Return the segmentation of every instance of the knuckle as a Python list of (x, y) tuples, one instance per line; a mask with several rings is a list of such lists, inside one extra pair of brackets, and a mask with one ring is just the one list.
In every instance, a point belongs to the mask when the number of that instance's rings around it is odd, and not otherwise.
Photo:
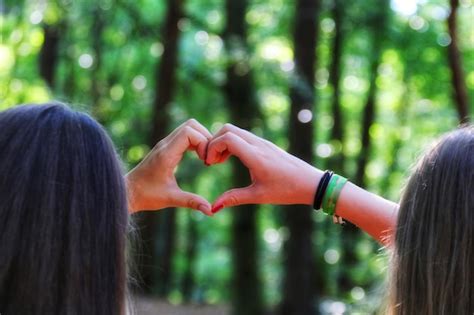
[(187, 207), (192, 208), (197, 208), (198, 204), (198, 202), (194, 199), (192, 198), (188, 200), (187, 203)]
[(238, 200), (236, 196), (234, 195), (230, 195), (228, 198), (228, 202), (229, 206), (236, 206), (238, 204)]
[(156, 143), (152, 149), (152, 151), (157, 150), (162, 147), (166, 147), (169, 140), (167, 138), (163, 138), (165, 139), (162, 139)]
[(192, 131), (193, 130), (192, 127), (191, 127), (187, 125), (182, 128), (182, 132), (185, 134), (190, 134)]
[(193, 118), (191, 118), (186, 121), (186, 125), (191, 126), (195, 125), (199, 122), (195, 119)]
[(264, 145), (268, 148), (273, 148), (276, 146), (273, 143), (265, 139), (262, 139), (261, 143)]
[(256, 165), (260, 165), (259, 172), (260, 170), (263, 172), (267, 171), (270, 168), (267, 166), (271, 166), (268, 164), (270, 160), (271, 162), (271, 157), (267, 156), (268, 155), (263, 154), (253, 147), (251, 152)]
[(223, 129), (223, 131), (227, 132), (232, 131), (234, 127), (233, 125), (229, 123), (225, 123), (222, 129)]
[(231, 131), (227, 131), (223, 136), (223, 139), (226, 141), (230, 141), (234, 139), (234, 135)]
[(160, 166), (162, 166), (162, 168), (166, 170), (171, 169), (175, 167), (175, 158), (165, 154), (166, 155), (162, 156), (159, 162), (160, 162)]

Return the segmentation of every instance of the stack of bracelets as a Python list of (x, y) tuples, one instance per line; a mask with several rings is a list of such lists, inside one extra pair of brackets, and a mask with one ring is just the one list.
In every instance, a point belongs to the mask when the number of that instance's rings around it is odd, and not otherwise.
[(338, 198), (343, 187), (347, 181), (347, 179), (334, 173), (331, 171), (326, 170), (321, 178), (317, 188), (314, 200), (313, 208), (316, 210), (322, 209), (324, 213), (328, 215), (333, 216), (334, 223), (342, 224), (343, 222), (342, 218), (334, 214)]

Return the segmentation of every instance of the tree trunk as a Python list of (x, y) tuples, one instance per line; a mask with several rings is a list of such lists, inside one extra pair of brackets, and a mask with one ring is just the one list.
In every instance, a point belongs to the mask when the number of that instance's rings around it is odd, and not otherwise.
[(65, 16), (63, 21), (62, 32), (62, 43), (60, 48), (61, 54), (60, 59), (64, 61), (65, 66), (64, 75), (60, 89), (65, 98), (71, 101), (71, 102), (75, 102), (76, 74), (75, 71), (77, 64), (77, 62), (74, 57), (70, 56), (67, 52), (68, 47), (73, 44), (74, 40), (72, 32), (71, 23), (69, 18)]
[(332, 110), (332, 114), (334, 123), (331, 132), (331, 140), (340, 146), (340, 152), (338, 153), (329, 160), (329, 168), (337, 173), (344, 174), (344, 165), (343, 134), (344, 124), (341, 107), (340, 100), (341, 93), (340, 88), (341, 68), (344, 37), (344, 32), (342, 27), (344, 11), (344, 4), (342, 0), (335, 0), (333, 10), (333, 17), (335, 24), (334, 33), (335, 31), (332, 53), (333, 58), (330, 68), (329, 77), (329, 81), (333, 89)]
[(50, 89), (54, 89), (55, 79), (55, 74), (57, 66), (59, 59), (59, 49), (60, 37), (58, 27), (57, 25), (45, 25), (43, 29), (44, 31), (44, 41), (39, 54), (39, 72), (41, 76), (46, 82)]
[(455, 103), (459, 118), (460, 123), (464, 123), (469, 121), (469, 102), (464, 77), (462, 65), (462, 57), (459, 50), (457, 35), (457, 24), (456, 20), (457, 16), (457, 11), (459, 4), (459, 0), (450, 0), (451, 11), (447, 20), (449, 33), (452, 41), (448, 47), (448, 59), (452, 74), (452, 80)]
[(92, 34), (92, 42), (91, 44), (94, 55), (94, 61), (91, 73), (91, 90), (92, 114), (99, 122), (104, 123), (103, 116), (100, 110), (100, 99), (102, 94), (104, 82), (100, 76), (101, 75), (102, 57), (102, 35), (105, 24), (104, 17), (105, 19), (105, 14), (97, 3), (93, 11)]
[[(224, 35), (228, 56), (232, 56), (227, 68), (227, 82), (224, 86), (224, 90), (230, 110), (232, 122), (245, 129), (250, 129), (254, 125), (253, 121), (258, 115), (259, 110), (255, 100), (253, 83), (248, 61), (248, 46), (246, 40), (246, 29), (245, 16), (248, 4), (247, 0), (227, 0), (226, 5), (227, 23)], [(263, 311), (261, 285), (259, 277), (257, 255), (258, 242), (256, 222), (257, 207), (253, 205), (246, 205), (240, 207), (233, 212), (232, 235), (233, 260), (232, 303), (233, 315), (261, 315)], [(233, 184), (237, 187), (247, 186), (249, 182), (248, 171), (241, 162), (233, 159)], [(233, 57), (235, 51), (244, 51), (244, 56)]]
[[(354, 183), (361, 187), (366, 187), (366, 179), (365, 174), (370, 155), (372, 142), (369, 131), (375, 120), (376, 112), (376, 106), (375, 102), (377, 89), (376, 82), (378, 71), (377, 71), (381, 61), (383, 43), (387, 21), (388, 6), (389, 4), (388, 0), (383, 0), (380, 4), (378, 10), (370, 21), (373, 36), (372, 53), (370, 56), (369, 89), (366, 103), (362, 112), (361, 132), (362, 142), (358, 160), (356, 173), (354, 179)], [(347, 221), (342, 239), (342, 243), (343, 249), (341, 263), (343, 267), (338, 283), (341, 290), (346, 293), (352, 289), (354, 285), (351, 275), (353, 269), (357, 263), (357, 259), (355, 251), (355, 246), (360, 237), (361, 232), (356, 226)]]
[[(308, 110), (313, 114), (315, 101), (314, 82), (316, 58), (317, 26), (320, 3), (316, 0), (297, 0), (294, 24), (294, 45), (295, 79), (290, 87), (291, 108), (289, 126), (289, 152), (310, 163), (312, 162), (314, 137), (313, 118), (308, 122), (301, 122), (298, 118), (298, 114), (303, 110)], [(313, 227), (311, 206), (295, 205), (285, 209), (284, 215), (286, 224), (289, 230), (290, 237), (284, 246), (284, 261), (283, 298), (279, 312), (283, 315), (294, 315), (311, 314), (315, 313), (314, 304), (314, 285), (318, 285), (313, 282), (314, 264), (312, 242), (312, 233)]]
[(359, 156), (354, 182), (361, 187), (366, 187), (366, 182), (365, 173), (367, 164), (370, 156), (371, 140), (369, 130), (375, 120), (376, 110), (375, 105), (376, 91), (377, 93), (376, 81), (378, 72), (378, 68), (381, 62), (383, 41), (386, 33), (385, 31), (387, 24), (388, 12), (388, 0), (384, 0), (380, 2), (380, 7), (373, 17), (369, 20), (373, 36), (373, 42), (370, 56), (369, 83), (369, 89), (366, 103), (364, 107), (361, 125), (361, 150)]
[(380, 63), (380, 56), (378, 52), (374, 54), (374, 59), (371, 61), (370, 74), (368, 97), (365, 105), (363, 111), (361, 126), (361, 150), (359, 154), (356, 174), (354, 180), (356, 184), (362, 187), (366, 187), (366, 180), (365, 173), (370, 155), (371, 145), (371, 140), (369, 131), (375, 119), (375, 108), (376, 86), (377, 70)]
[(187, 266), (184, 273), (182, 287), (182, 293), (185, 301), (189, 303), (192, 299), (193, 290), (195, 285), (194, 275), (195, 271), (195, 264), (196, 260), (198, 236), (197, 224), (190, 213), (188, 216), (187, 236), (186, 240), (187, 244), (185, 253)]
[[(175, 246), (174, 237), (176, 227), (175, 209), (167, 209), (157, 212), (144, 212), (136, 215), (141, 237), (141, 252), (138, 257), (138, 264), (139, 277), (142, 281), (142, 293), (149, 293), (156, 292), (163, 296), (169, 292), (172, 272), (172, 260)], [(177, 62), (179, 34), (178, 23), (182, 15), (183, 2), (179, 0), (167, 0), (168, 5), (165, 24), (162, 37), (164, 50), (162, 57), (156, 72), (156, 94), (153, 106), (151, 136), (149, 142), (150, 147), (154, 146), (157, 142), (166, 136), (170, 128), (170, 121), (169, 108), (174, 96)]]

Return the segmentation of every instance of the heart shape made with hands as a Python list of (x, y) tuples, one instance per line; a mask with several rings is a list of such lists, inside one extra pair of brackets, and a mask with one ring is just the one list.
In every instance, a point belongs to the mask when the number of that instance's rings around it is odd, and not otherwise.
[[(164, 146), (170, 150), (163, 150), (163, 155), (167, 155), (176, 164), (170, 163), (175, 167), (179, 164), (185, 151), (194, 150), (200, 159), (207, 165), (211, 165), (223, 163), (232, 155), (239, 159), (245, 167), (238, 170), (237, 177), (247, 169), (250, 176), (251, 182), (248, 186), (230, 189), (221, 194), (212, 205), (199, 195), (193, 195), (197, 198), (184, 206), (200, 210), (210, 216), (225, 207), (246, 204), (312, 204), (318, 179), (322, 176), (321, 172), (306, 162), (286, 152), (274, 144), (255, 135), (245, 130), (232, 125), (226, 124), (213, 136), (201, 124), (192, 128), (188, 126), (177, 132), (178, 136), (171, 140), (171, 146)], [(176, 184), (175, 188), (182, 192)], [(204, 211), (200, 206), (207, 207)], [(200, 199), (204, 204), (198, 204)], [(173, 160), (173, 150), (175, 155)]]
[(194, 120), (190, 120), (173, 131), (170, 135), (158, 142), (146, 157), (127, 175), (128, 185), (130, 192), (130, 207), (131, 211), (160, 209), (170, 207), (185, 207), (198, 210), (208, 215), (214, 214), (225, 206), (237, 205), (236, 199), (228, 194), (236, 189), (229, 190), (220, 195), (212, 205), (200, 195), (182, 190), (179, 186), (175, 174), (175, 170), (181, 162), (186, 151), (195, 151), (199, 159), (208, 166), (225, 162), (232, 154), (240, 158), (240, 154), (235, 154), (230, 148), (229, 136), (223, 127), (216, 135), (210, 134), (205, 128)]
[[(188, 154), (180, 164), (176, 177), (178, 187), (185, 192), (198, 197), (190, 198), (188, 207), (195, 209), (199, 207), (194, 206), (199, 202), (201, 198), (209, 202), (210, 207), (209, 211), (204, 211), (197, 209), (207, 215), (213, 215), (224, 207), (215, 203), (217, 201), (228, 191), (233, 189), (232, 184), (229, 180), (231, 175), (230, 171), (231, 171), (230, 163), (220, 163), (208, 164), (203, 161), (193, 158), (188, 158)], [(190, 185), (194, 180), (195, 184), (194, 185)], [(198, 179), (196, 183), (195, 179)]]
[[(219, 169), (219, 165), (224, 163), (232, 156), (233, 156), (240, 161), (239, 157), (232, 152), (229, 147), (231, 141), (227, 132), (227, 128), (236, 128), (232, 126), (223, 129), (207, 141), (205, 145), (205, 152), (202, 152), (201, 144), (188, 146), (188, 149), (196, 152), (197, 157), (207, 166), (217, 166)], [(238, 203), (232, 195), (238, 191), (247, 190), (247, 192), (249, 187), (231, 188), (222, 192), (214, 191), (214, 194), (219, 194), (212, 205), (211, 211), (211, 215), (216, 213), (226, 206), (237, 205)], [(250, 170), (247, 171), (248, 185), (252, 184), (252, 178)], [(246, 166), (241, 160), (241, 172), (245, 172)], [(192, 168), (196, 169), (197, 164), (193, 164)], [(222, 177), (220, 171), (218, 178)], [(198, 173), (204, 171), (198, 169)], [(221, 183), (217, 182), (220, 187)], [(204, 211), (202, 212), (209, 214)]]
[[(222, 164), (228, 160), (230, 156), (234, 156), (239, 160), (249, 154), (243, 154), (243, 148), (249, 145), (244, 139), (236, 135), (237, 132), (244, 136), (249, 140), (248, 133), (233, 125), (227, 124), (215, 134), (211, 135), (203, 131), (203, 127), (195, 121), (191, 120), (186, 123), (190, 126), (192, 130), (187, 129), (188, 136), (188, 145), (187, 150), (195, 151), (199, 159), (203, 161), (206, 166)], [(243, 193), (247, 194), (252, 191), (252, 181), (253, 177), (250, 169), (248, 169), (249, 179), (250, 186), (230, 189), (220, 194), (211, 207), (210, 215), (215, 214), (225, 206), (238, 205), (235, 195)], [(248, 158), (242, 160), (242, 173), (248, 163)], [(200, 134), (205, 136), (205, 139), (196, 134), (196, 129)], [(203, 211), (205, 213), (209, 215), (209, 212)]]
[[(178, 187), (181, 187), (179, 182), (191, 182), (194, 177), (198, 176), (205, 176), (209, 177), (206, 181), (210, 178), (215, 179), (209, 187), (200, 187), (196, 190), (192, 191), (185, 191), (196, 195), (206, 200), (215, 200), (211, 205), (211, 209), (210, 213), (203, 211), (201, 211), (208, 215), (213, 215), (225, 207), (235, 203), (235, 201), (230, 202), (226, 200), (226, 195), (237, 188), (228, 185), (226, 181), (222, 180), (229, 171), (228, 161), (239, 163), (238, 157), (235, 157), (236, 161), (231, 161), (232, 154), (230, 154), (227, 150), (223, 152), (212, 152), (210, 155), (208, 151), (205, 156), (212, 155), (213, 157), (211, 163), (207, 163), (207, 159), (203, 161), (198, 159), (184, 159), (180, 164), (177, 176)], [(246, 166), (240, 162), (242, 166), (238, 176), (245, 176), (247, 180), (247, 184), (251, 185), (251, 177), (249, 172), (245, 172)], [(200, 166), (202, 162), (204, 165)]]

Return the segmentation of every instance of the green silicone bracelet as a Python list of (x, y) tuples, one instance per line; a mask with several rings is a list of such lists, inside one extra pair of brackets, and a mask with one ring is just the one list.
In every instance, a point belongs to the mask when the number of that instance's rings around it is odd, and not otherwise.
[(328, 183), (328, 188), (324, 197), (323, 202), (323, 210), (326, 214), (330, 215), (334, 215), (338, 199), (343, 187), (347, 183), (347, 179), (341, 176), (334, 174), (329, 184)]
[(334, 182), (335, 184), (335, 180), (334, 176), (338, 177), (337, 176), (335, 173), (331, 178), (329, 183), (328, 184), (326, 191), (323, 198), (322, 204), (322, 208), (323, 212), (329, 215), (328, 211), (327, 210), (329, 207), (329, 203), (328, 203), (333, 190), (335, 187)]

